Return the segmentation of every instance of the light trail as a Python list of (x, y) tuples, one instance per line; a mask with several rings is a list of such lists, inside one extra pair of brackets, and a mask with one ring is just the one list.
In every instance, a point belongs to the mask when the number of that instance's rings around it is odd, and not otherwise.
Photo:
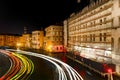
[(53, 58), (52, 57), (41, 54), (31, 52), (23, 51), (18, 51), (18, 53), (20, 53), (28, 55), (37, 57), (42, 58), (50, 62), (54, 65), (56, 66), (58, 72), (58, 76), (59, 76), (58, 80), (83, 80), (83, 79), (79, 74), (77, 71), (67, 64), (57, 59)]
[[(26, 57), (22, 55), (14, 53), (12, 54), (16, 56), (21, 60), (22, 63), (20, 71), (13, 77), (12, 76), (11, 80), (15, 79), (19, 79), (19, 78), (23, 80), (27, 80), (33, 72), (34, 68), (34, 65), (32, 61)], [(24, 75), (24, 76), (23, 77), (23, 75)]]
[(10, 68), (6, 73), (6, 74), (3, 75), (0, 79), (1, 80), (19, 80), (19, 79), (23, 80), (27, 80), (33, 72), (34, 70), (34, 65), (32, 61), (26, 57), (20, 54), (18, 54), (11, 52), (3, 50), (0, 50), (0, 52), (6, 55), (10, 58), (11, 65)]

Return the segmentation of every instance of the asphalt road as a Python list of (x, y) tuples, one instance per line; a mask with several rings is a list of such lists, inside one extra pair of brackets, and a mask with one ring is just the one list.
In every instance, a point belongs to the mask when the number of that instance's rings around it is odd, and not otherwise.
[(4, 54), (0, 53), (0, 77), (6, 73), (10, 67), (11, 64), (10, 63), (9, 57)]

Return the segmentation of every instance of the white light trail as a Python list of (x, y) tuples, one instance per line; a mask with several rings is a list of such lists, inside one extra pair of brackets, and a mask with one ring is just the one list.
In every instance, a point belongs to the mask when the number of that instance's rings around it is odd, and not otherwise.
[[(18, 51), (18, 53), (20, 53), (33, 56), (38, 57), (44, 59), (48, 61), (54, 65), (56, 66), (58, 73), (59, 77), (58, 80), (83, 80), (83, 79), (77, 71), (67, 64), (55, 58), (41, 54), (31, 52), (23, 51)], [(64, 70), (63, 68), (64, 66)]]

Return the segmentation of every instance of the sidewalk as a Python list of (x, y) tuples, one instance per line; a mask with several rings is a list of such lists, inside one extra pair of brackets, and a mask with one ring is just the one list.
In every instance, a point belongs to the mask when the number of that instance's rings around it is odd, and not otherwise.
[[(101, 70), (105, 68), (101, 68), (99, 67), (103, 67), (98, 64), (97, 68), (99, 68), (99, 70), (94, 68), (94, 66), (95, 66), (97, 65), (93, 65), (93, 68), (91, 64), (87, 64), (85, 63), (83, 58), (78, 58), (81, 56), (77, 56), (72, 53), (67, 53), (66, 56), (67, 57), (72, 60), (77, 61), (75, 62), (79, 63), (84, 66), (92, 70), (97, 73), (98, 73), (103, 76), (105, 76), (109, 74), (102, 71)], [(120, 76), (115, 73), (112, 74), (117, 78), (120, 79)]]

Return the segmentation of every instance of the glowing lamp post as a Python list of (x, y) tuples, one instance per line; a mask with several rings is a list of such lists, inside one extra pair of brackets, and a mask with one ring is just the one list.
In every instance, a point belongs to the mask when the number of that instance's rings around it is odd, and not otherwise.
[(50, 51), (51, 53), (52, 49), (52, 45), (49, 45), (48, 47), (48, 51)]
[(17, 50), (19, 50), (21, 45), (20, 43), (17, 43)]

